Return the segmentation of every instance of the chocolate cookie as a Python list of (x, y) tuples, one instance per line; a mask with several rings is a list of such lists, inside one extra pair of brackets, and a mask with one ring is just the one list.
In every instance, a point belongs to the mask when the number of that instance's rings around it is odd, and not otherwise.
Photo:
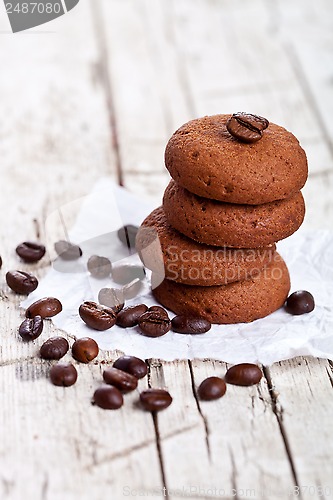
[(256, 276), (250, 279), (225, 285), (206, 287), (184, 285), (166, 279), (153, 290), (154, 297), (163, 305), (177, 314), (188, 314), (198, 317), (203, 317), (212, 323), (223, 324), (229, 324), (243, 322), (250, 322), (256, 319), (264, 317), (281, 307), (284, 303), (288, 295), (290, 287), (290, 282), (288, 270), (282, 258), (275, 252), (273, 261)]
[(174, 133), (167, 144), (165, 154), (165, 164), (171, 175), (179, 184), (197, 195), (226, 202), (244, 204), (260, 204), (287, 198), (298, 192), (306, 182), (308, 169), (306, 155), (295, 136), (284, 128), (272, 123), (263, 131), (261, 139), (257, 142), (250, 144), (239, 141), (228, 132), (225, 124), (231, 115), (215, 115), (193, 120), (185, 124)]
[(302, 194), (298, 192), (290, 198), (260, 205), (244, 205), (227, 203), (200, 197), (191, 193), (172, 180), (165, 191), (163, 202), (164, 211), (169, 224), (185, 235), (201, 243), (212, 245), (239, 248), (255, 248), (267, 246), (291, 235), (299, 228), (303, 221), (305, 212), (305, 206)]
[(190, 285), (197, 285), (206, 286), (219, 285), (241, 280), (254, 276), (274, 258), (275, 244), (269, 247), (257, 249), (233, 249), (224, 247), (219, 248), (198, 243), (188, 238), (170, 226), (166, 218), (162, 207), (158, 207), (143, 221), (136, 238), (136, 247), (142, 261), (146, 267), (170, 280)]

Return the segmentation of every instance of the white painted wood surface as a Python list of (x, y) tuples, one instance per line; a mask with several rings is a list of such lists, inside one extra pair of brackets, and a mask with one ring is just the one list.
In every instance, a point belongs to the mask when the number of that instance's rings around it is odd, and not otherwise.
[[(31, 33), (11, 35), (2, 5), (0, 9), (0, 99), (1, 109), (0, 131), (1, 185), (0, 210), (0, 253), (4, 262), (1, 272), (0, 316), (1, 320), (0, 358), (0, 499), (117, 499), (134, 496), (181, 498), (246, 498), (267, 499), (292, 498), (325, 499), (333, 498), (332, 463), (332, 364), (327, 360), (299, 358), (264, 368), (265, 377), (257, 388), (228, 387), (226, 396), (213, 404), (197, 401), (195, 388), (207, 375), (223, 375), (227, 366), (211, 360), (167, 363), (151, 359), (149, 379), (140, 382), (140, 389), (149, 385), (168, 387), (174, 398), (174, 404), (155, 418), (135, 407), (139, 392), (126, 396), (126, 404), (119, 412), (106, 412), (90, 405), (91, 395), (100, 382), (103, 363), (115, 359), (118, 353), (104, 352), (90, 366), (78, 366), (80, 380), (72, 389), (54, 388), (47, 379), (49, 365), (36, 357), (40, 344), (57, 331), (49, 321), (40, 339), (28, 345), (19, 340), (16, 332), (23, 315), (18, 308), (19, 298), (9, 291), (3, 278), (6, 270), (19, 266), (13, 249), (22, 239), (44, 239), (44, 220), (51, 211), (62, 204), (84, 195), (101, 175), (109, 174), (133, 191), (159, 203), (169, 177), (162, 164), (165, 144), (172, 131), (189, 118), (206, 114), (247, 110), (261, 114), (289, 128), (299, 137), (308, 154), (310, 175), (306, 188), (307, 214), (305, 225), (309, 228), (333, 228), (333, 172), (332, 83), (333, 7), (329, 0), (280, 0), (276, 2), (233, 0), (82, 0), (72, 12), (50, 23), (50, 33), (40, 28)], [(32, 270), (41, 278), (49, 266), (47, 257), (39, 265), (18, 267)], [(55, 240), (63, 228), (54, 227)]]

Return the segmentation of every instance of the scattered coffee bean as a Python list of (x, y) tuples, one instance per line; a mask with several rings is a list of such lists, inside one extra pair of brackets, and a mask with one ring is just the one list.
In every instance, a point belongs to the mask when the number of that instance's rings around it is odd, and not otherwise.
[(114, 310), (108, 307), (98, 304), (94, 302), (86, 301), (79, 308), (79, 314), (81, 318), (89, 327), (99, 331), (103, 331), (112, 327), (116, 322), (116, 314)]
[(153, 306), (149, 307), (148, 311), (151, 312), (157, 312), (169, 319), (169, 316), (167, 312), (163, 307), (155, 305), (156, 306)]
[(98, 344), (93, 339), (86, 337), (78, 339), (74, 342), (72, 348), (72, 355), (74, 359), (83, 363), (88, 363), (97, 357), (99, 350)]
[(115, 267), (113, 267), (112, 272), (112, 277), (114, 281), (118, 284), (125, 285), (131, 282), (136, 279), (143, 280), (145, 277), (145, 272), (143, 266), (133, 265), (122, 265)]
[(38, 281), (36, 277), (29, 273), (22, 271), (8, 271), (6, 274), (6, 281), (9, 287), (15, 292), (19, 294), (25, 295), (29, 294), (36, 289), (38, 285)]
[(101, 408), (106, 409), (119, 409), (123, 404), (123, 397), (120, 391), (116, 387), (110, 386), (101, 386), (96, 390), (94, 394), (93, 399), (94, 404), (95, 404)]
[(138, 323), (139, 327), (141, 331), (145, 336), (154, 337), (159, 337), (165, 334), (170, 330), (171, 326), (171, 322), (167, 316), (159, 311), (149, 311), (140, 316)]
[(211, 327), (211, 323), (207, 320), (203, 318), (183, 315), (178, 315), (173, 318), (171, 322), (172, 328), (174, 332), (185, 334), (201, 334), (209, 331)]
[(62, 358), (67, 353), (69, 349), (69, 345), (67, 340), (63, 337), (55, 336), (57, 337), (52, 337), (43, 343), (40, 349), (40, 354), (41, 358), (51, 360), (58, 360)]
[(56, 298), (52, 297), (46, 297), (41, 299), (40, 299), (35, 302), (28, 307), (26, 311), (26, 317), (31, 318), (38, 315), (44, 318), (48, 318), (52, 317), (56, 315), (62, 311), (62, 305), (60, 301)]
[(116, 387), (121, 391), (125, 393), (135, 390), (137, 388), (138, 382), (137, 378), (133, 375), (122, 370), (112, 367), (110, 367), (103, 372), (103, 378), (106, 383), (112, 385)]
[(116, 360), (113, 364), (113, 367), (133, 375), (138, 379), (140, 379), (146, 376), (148, 371), (147, 366), (145, 362), (139, 358), (132, 356), (124, 355)]
[(77, 379), (77, 371), (75, 367), (71, 363), (65, 364), (60, 363), (51, 367), (49, 374), (50, 375), (50, 379), (53, 384), (57, 386), (62, 386), (66, 387), (74, 385)]
[(237, 139), (243, 142), (252, 143), (257, 141), (261, 139), (263, 130), (264, 130), (269, 126), (269, 121), (263, 117), (247, 113), (243, 113), (239, 112), (232, 115), (227, 122), (226, 127), (230, 134)]
[(66, 260), (75, 260), (81, 257), (82, 256), (82, 252), (81, 248), (77, 245), (73, 244), (68, 241), (64, 240), (59, 240), (61, 241), (56, 242), (54, 246), (56, 252), (61, 259)]
[(136, 278), (136, 279), (129, 283), (123, 286), (122, 290), (124, 298), (124, 300), (129, 300), (136, 297), (140, 291), (143, 285), (142, 281), (140, 279)]
[(144, 304), (139, 304), (141, 305), (131, 306), (127, 307), (118, 313), (116, 323), (119, 326), (124, 328), (136, 326), (141, 315), (145, 313), (149, 308)]
[(315, 303), (313, 295), (307, 291), (301, 290), (293, 293), (287, 299), (285, 308), (287, 312), (293, 315), (301, 315), (313, 311), (315, 307)]
[(2, 267), (2, 262), (3, 264), (2, 260), (1, 255), (0, 258), (0, 270)]
[(213, 376), (204, 380), (200, 385), (198, 389), (198, 394), (200, 399), (208, 401), (213, 400), (220, 398), (225, 394), (226, 390), (226, 384), (224, 380), (219, 377)]
[(32, 242), (23, 242), (16, 247), (16, 252), (22, 260), (28, 263), (33, 263), (38, 261), (44, 256), (46, 251), (45, 246), (38, 243)]
[(117, 233), (118, 237), (122, 243), (128, 247), (128, 249), (135, 249), (135, 241), (136, 235), (138, 231), (138, 227), (133, 225), (126, 225), (119, 229)]
[(99, 303), (112, 309), (113, 309), (116, 314), (123, 309), (125, 301), (122, 289), (110, 288), (103, 288), (99, 291), (98, 298)]
[(159, 411), (164, 409), (168, 407), (172, 402), (172, 398), (170, 394), (166, 390), (160, 389), (155, 389), (151, 388), (141, 392), (140, 396), (140, 400), (142, 405), (145, 410), (150, 411)]
[(257, 365), (248, 363), (243, 363), (235, 365), (228, 369), (225, 376), (225, 380), (227, 383), (242, 386), (250, 386), (259, 383), (262, 377), (262, 373), (260, 369)]
[(102, 279), (107, 277), (111, 275), (112, 266), (111, 262), (108, 258), (96, 255), (94, 255), (89, 258), (87, 265), (88, 270), (92, 276), (98, 279)]
[(32, 318), (26, 318), (21, 324), (19, 328), (19, 334), (24, 341), (30, 341), (34, 340), (40, 336), (43, 330), (43, 320), (41, 316), (38, 315)]

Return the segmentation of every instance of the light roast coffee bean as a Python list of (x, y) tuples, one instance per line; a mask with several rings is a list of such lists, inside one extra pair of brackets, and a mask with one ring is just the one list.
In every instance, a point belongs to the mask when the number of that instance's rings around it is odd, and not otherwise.
[(128, 249), (135, 249), (135, 241), (138, 230), (138, 227), (133, 225), (125, 225), (119, 229), (117, 233), (118, 237), (122, 243), (128, 247)]
[(149, 311), (140, 316), (138, 323), (140, 329), (142, 334), (146, 336), (153, 337), (159, 337), (165, 334), (170, 330), (171, 326), (171, 322), (167, 316), (159, 311)]
[(286, 302), (285, 308), (287, 312), (293, 315), (301, 315), (313, 311), (315, 307), (315, 303), (313, 295), (307, 291), (301, 290), (293, 293), (289, 296)]
[(88, 270), (92, 276), (98, 279), (102, 279), (107, 277), (111, 275), (112, 266), (111, 262), (108, 258), (96, 255), (94, 255), (89, 258), (87, 265)]
[(145, 362), (139, 358), (132, 356), (124, 355), (116, 360), (113, 365), (113, 367), (131, 374), (135, 376), (138, 380), (146, 376), (148, 371), (147, 366)]
[(43, 320), (41, 316), (36, 316), (34, 317), (25, 319), (21, 324), (19, 328), (19, 334), (23, 340), (27, 341), (31, 341), (34, 340), (40, 336), (43, 330)]
[(96, 390), (94, 394), (93, 399), (94, 404), (95, 404), (101, 408), (106, 409), (119, 409), (123, 404), (123, 397), (120, 391), (116, 387), (110, 386), (101, 386)]
[(262, 373), (260, 369), (257, 365), (249, 363), (241, 363), (233, 366), (227, 370), (225, 377), (225, 381), (229, 384), (237, 385), (242, 386), (250, 386), (259, 383), (262, 377)]
[(78, 339), (74, 342), (72, 348), (72, 354), (73, 358), (80, 362), (84, 363), (88, 363), (97, 357), (99, 350), (98, 344), (93, 339), (86, 337)]
[(35, 302), (28, 307), (26, 311), (26, 317), (31, 318), (38, 315), (44, 318), (48, 318), (52, 317), (56, 315), (62, 311), (62, 305), (60, 301), (56, 298), (52, 297), (46, 297), (41, 299), (40, 299)]
[(144, 304), (139, 304), (139, 305), (127, 307), (118, 313), (116, 323), (119, 326), (125, 328), (134, 326), (138, 324), (138, 321), (141, 315), (145, 313), (149, 308)]
[(211, 323), (207, 320), (203, 318), (189, 316), (183, 315), (179, 315), (174, 317), (171, 321), (172, 329), (175, 332), (185, 334), (201, 334), (209, 331), (211, 327)]
[(99, 331), (103, 331), (112, 327), (116, 322), (116, 314), (114, 310), (108, 307), (98, 304), (94, 302), (87, 301), (80, 305), (79, 314), (81, 318), (89, 327)]
[(145, 272), (143, 266), (133, 265), (120, 265), (116, 267), (113, 267), (112, 272), (112, 278), (116, 283), (121, 285), (125, 285), (131, 282), (136, 279), (143, 280), (145, 277)]
[(172, 401), (172, 397), (166, 390), (160, 389), (155, 389), (151, 388), (141, 392), (140, 396), (140, 400), (142, 405), (145, 410), (150, 411), (159, 411), (164, 409), (171, 405)]
[(31, 242), (27, 241), (29, 242), (24, 242), (20, 244), (16, 247), (16, 252), (22, 260), (28, 263), (33, 263), (39, 261), (45, 254), (46, 250), (44, 245), (35, 242)]
[(68, 261), (75, 260), (81, 257), (82, 256), (82, 252), (81, 248), (77, 245), (73, 244), (68, 241), (64, 240), (59, 240), (61, 241), (56, 242), (54, 246), (56, 252), (61, 259)]
[(261, 139), (263, 130), (267, 128), (269, 124), (268, 120), (260, 116), (255, 115), (247, 113), (240, 113), (234, 113), (228, 121), (226, 125), (227, 129), (231, 135), (240, 141), (248, 143), (252, 143), (257, 141)]
[(66, 364), (60, 364), (60, 363), (51, 367), (49, 374), (51, 382), (57, 386), (61, 386), (68, 387), (74, 385), (77, 380), (77, 371), (75, 367), (70, 363)]
[(129, 300), (136, 297), (139, 293), (143, 285), (143, 282), (139, 279), (137, 278), (122, 287), (123, 297), (124, 295), (124, 300)]
[(110, 308), (114, 310), (116, 314), (123, 309), (125, 301), (123, 292), (121, 289), (111, 288), (103, 288), (99, 291), (98, 298), (99, 303)]
[(24, 295), (28, 295), (29, 294), (36, 289), (38, 285), (38, 281), (36, 277), (29, 273), (22, 271), (8, 271), (6, 274), (6, 281), (8, 286), (16, 293)]
[(219, 377), (214, 376), (206, 379), (201, 383), (198, 389), (198, 394), (200, 399), (208, 401), (218, 399), (224, 395), (226, 391), (226, 385), (223, 379)]
[(67, 340), (63, 337), (55, 336), (57, 337), (52, 337), (43, 343), (40, 349), (40, 354), (41, 358), (49, 360), (58, 360), (62, 358), (67, 353), (69, 349), (69, 345)]
[(116, 387), (121, 391), (125, 393), (135, 390), (137, 388), (138, 382), (137, 378), (135, 376), (114, 367), (110, 367), (103, 371), (103, 378), (106, 383), (112, 385)]

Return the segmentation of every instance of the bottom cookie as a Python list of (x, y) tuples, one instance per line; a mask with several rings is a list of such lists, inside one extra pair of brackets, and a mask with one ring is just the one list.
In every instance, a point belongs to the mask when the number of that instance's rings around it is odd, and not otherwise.
[(167, 279), (154, 288), (154, 277), (152, 283), (152, 292), (154, 296), (161, 304), (177, 314), (189, 314), (202, 317), (216, 324), (228, 324), (248, 322), (265, 317), (281, 307), (287, 298), (290, 288), (290, 281), (288, 269), (282, 257), (276, 252), (270, 265), (265, 268), (256, 276), (250, 279), (225, 285), (205, 287), (181, 284)]

